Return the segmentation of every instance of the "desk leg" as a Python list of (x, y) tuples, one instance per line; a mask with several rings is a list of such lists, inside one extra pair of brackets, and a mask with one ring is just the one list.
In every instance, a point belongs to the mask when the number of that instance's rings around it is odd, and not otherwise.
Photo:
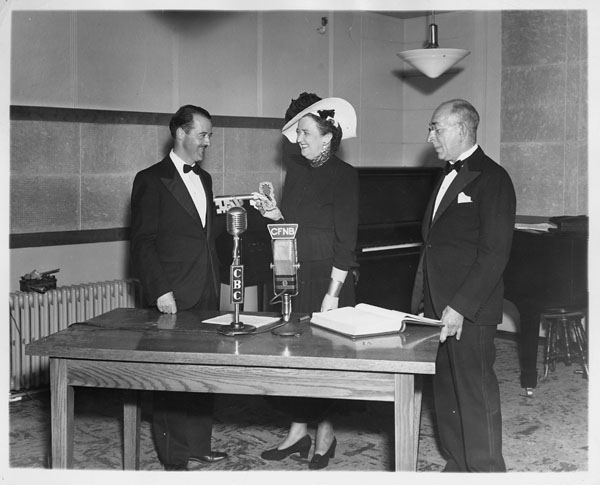
[(73, 387), (68, 385), (67, 376), (67, 362), (63, 359), (50, 358), (51, 410), (51, 434), (52, 468), (72, 468), (73, 462), (73, 435), (74, 401)]
[(415, 425), (420, 418), (421, 390), (415, 391), (415, 377), (411, 374), (395, 374), (395, 398), (394, 402), (395, 410), (395, 467), (396, 471), (416, 471), (417, 461), (417, 451), (419, 428)]
[(124, 460), (123, 464), (124, 470), (139, 470), (139, 441), (140, 419), (140, 399), (139, 392), (134, 390), (124, 390), (123, 403), (124, 434), (123, 438), (124, 442)]

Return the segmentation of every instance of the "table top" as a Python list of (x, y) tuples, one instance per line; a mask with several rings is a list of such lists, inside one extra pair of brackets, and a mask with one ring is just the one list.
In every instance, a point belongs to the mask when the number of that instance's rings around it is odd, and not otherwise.
[[(224, 312), (182, 311), (174, 315), (162, 314), (155, 309), (118, 308), (84, 322), (73, 324), (66, 329), (26, 345), (26, 354), (58, 358), (160, 363), (327, 369), (333, 370), (431, 374), (435, 373), (435, 360), (439, 343), (440, 328), (414, 325), (408, 325), (405, 331), (399, 334), (354, 340), (297, 320), (301, 315), (293, 314), (289, 324), (301, 333), (297, 336), (276, 336), (270, 331), (276, 324), (260, 327), (254, 334), (227, 336), (217, 333), (218, 325), (203, 323), (206, 319), (219, 315)], [(278, 314), (249, 312), (249, 314), (275, 316)], [(243, 323), (243, 312), (239, 318)]]

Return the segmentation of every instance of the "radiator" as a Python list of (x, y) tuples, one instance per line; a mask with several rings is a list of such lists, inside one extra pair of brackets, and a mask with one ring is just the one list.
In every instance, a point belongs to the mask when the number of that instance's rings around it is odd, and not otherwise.
[(49, 358), (42, 356), (29, 356), (24, 353), (26, 344), (66, 328), (73, 323), (87, 320), (113, 309), (121, 307), (136, 307), (141, 299), (139, 281), (132, 279), (127, 279), (58, 287), (42, 294), (34, 292), (14, 292), (9, 294), (10, 332), (10, 380), (11, 392), (46, 386), (49, 382)]

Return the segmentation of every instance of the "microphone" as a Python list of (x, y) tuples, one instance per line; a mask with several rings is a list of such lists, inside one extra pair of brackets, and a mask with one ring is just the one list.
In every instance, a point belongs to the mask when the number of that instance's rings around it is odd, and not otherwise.
[(239, 244), (239, 237), (247, 228), (247, 213), (245, 209), (241, 207), (233, 207), (227, 211), (226, 224), (226, 228), (228, 233), (233, 236), (233, 249), (232, 262), (230, 270), (230, 301), (234, 306), (234, 319), (230, 325), (223, 325), (218, 328), (218, 332), (224, 335), (231, 336), (252, 333), (257, 329), (251, 325), (247, 325), (240, 321), (240, 306), (244, 301), (244, 284), (243, 282), (244, 270), (241, 260)]
[(247, 211), (242, 207), (234, 207), (229, 209), (226, 216), (226, 226), (227, 232), (235, 238), (247, 230)]
[(298, 262), (296, 235), (298, 224), (269, 224), (267, 226), (272, 239), (273, 261), (271, 265), (273, 272), (274, 291), (275, 297), (271, 300), (272, 304), (276, 298), (281, 297), (282, 309), (282, 318), (285, 322), (289, 321), (292, 309), (291, 297), (298, 295), (298, 285), (297, 272), (300, 266)]

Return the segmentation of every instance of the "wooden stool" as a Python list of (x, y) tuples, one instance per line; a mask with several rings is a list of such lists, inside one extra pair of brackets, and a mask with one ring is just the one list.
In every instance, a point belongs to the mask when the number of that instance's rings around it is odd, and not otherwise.
[(547, 324), (547, 331), (544, 360), (544, 375), (542, 379), (546, 379), (549, 369), (552, 373), (555, 369), (555, 364), (557, 360), (564, 360), (567, 365), (571, 364), (573, 360), (579, 361), (583, 368), (584, 378), (589, 375), (587, 355), (587, 335), (582, 323), (584, 315), (582, 311), (564, 308), (550, 308), (541, 313), (540, 320), (540, 325)]

